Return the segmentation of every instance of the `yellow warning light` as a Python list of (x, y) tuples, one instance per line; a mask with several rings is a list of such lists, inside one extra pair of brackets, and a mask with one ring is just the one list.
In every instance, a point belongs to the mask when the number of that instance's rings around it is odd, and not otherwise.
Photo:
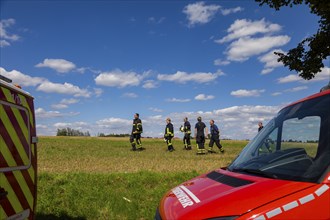
[(22, 89), (22, 87), (20, 85), (16, 84), (14, 84), (14, 86), (20, 89)]

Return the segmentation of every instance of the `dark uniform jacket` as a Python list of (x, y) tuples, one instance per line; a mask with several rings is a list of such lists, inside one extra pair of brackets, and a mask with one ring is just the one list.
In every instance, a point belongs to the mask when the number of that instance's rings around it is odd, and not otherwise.
[(132, 134), (141, 134), (143, 131), (142, 125), (142, 121), (138, 118), (137, 119), (133, 119), (133, 121)]
[(174, 131), (173, 124), (172, 123), (168, 123), (166, 126), (165, 131), (165, 137), (173, 137), (174, 135)]
[(195, 127), (197, 130), (197, 136), (204, 136), (204, 128), (206, 127), (205, 123), (201, 122), (197, 122), (195, 126)]
[(214, 124), (211, 126), (210, 127), (210, 132), (212, 137), (214, 137), (218, 136), (220, 132), (219, 131), (218, 127)]
[(191, 126), (189, 122), (190, 121), (186, 121), (184, 124), (184, 132), (190, 134), (191, 132)]

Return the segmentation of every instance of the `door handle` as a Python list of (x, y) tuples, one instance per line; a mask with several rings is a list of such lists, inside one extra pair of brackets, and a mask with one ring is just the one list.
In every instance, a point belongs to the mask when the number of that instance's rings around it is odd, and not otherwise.
[(0, 188), (0, 200), (5, 199), (8, 194), (7, 190), (6, 192), (5, 189), (1, 188)]

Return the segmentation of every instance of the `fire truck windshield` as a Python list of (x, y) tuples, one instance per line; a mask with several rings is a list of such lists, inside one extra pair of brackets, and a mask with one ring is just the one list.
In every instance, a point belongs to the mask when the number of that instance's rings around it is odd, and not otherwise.
[(228, 168), (229, 171), (244, 173), (250, 175), (256, 175), (271, 178), (309, 182), (317, 182), (321, 181), (323, 175), (329, 167), (330, 163), (330, 93), (324, 95), (291, 105), (281, 110), (277, 116), (266, 125), (248, 145), (244, 148), (240, 154), (231, 164)]

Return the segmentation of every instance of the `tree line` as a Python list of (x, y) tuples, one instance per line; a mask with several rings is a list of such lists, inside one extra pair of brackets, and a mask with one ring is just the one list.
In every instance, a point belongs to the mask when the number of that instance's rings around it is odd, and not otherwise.
[[(70, 128), (71, 127), (66, 127), (68, 128), (57, 129), (57, 135), (55, 136), (82, 136), (89, 137), (91, 136), (89, 132), (90, 131), (83, 132), (79, 130)], [(129, 134), (113, 134), (115, 133), (109, 134), (99, 133), (98, 132), (97, 137), (128, 137), (131, 135)]]
[(91, 136), (89, 132), (90, 131), (85, 132), (67, 127), (68, 128), (58, 129), (57, 130), (57, 136), (89, 136), (87, 137)]

